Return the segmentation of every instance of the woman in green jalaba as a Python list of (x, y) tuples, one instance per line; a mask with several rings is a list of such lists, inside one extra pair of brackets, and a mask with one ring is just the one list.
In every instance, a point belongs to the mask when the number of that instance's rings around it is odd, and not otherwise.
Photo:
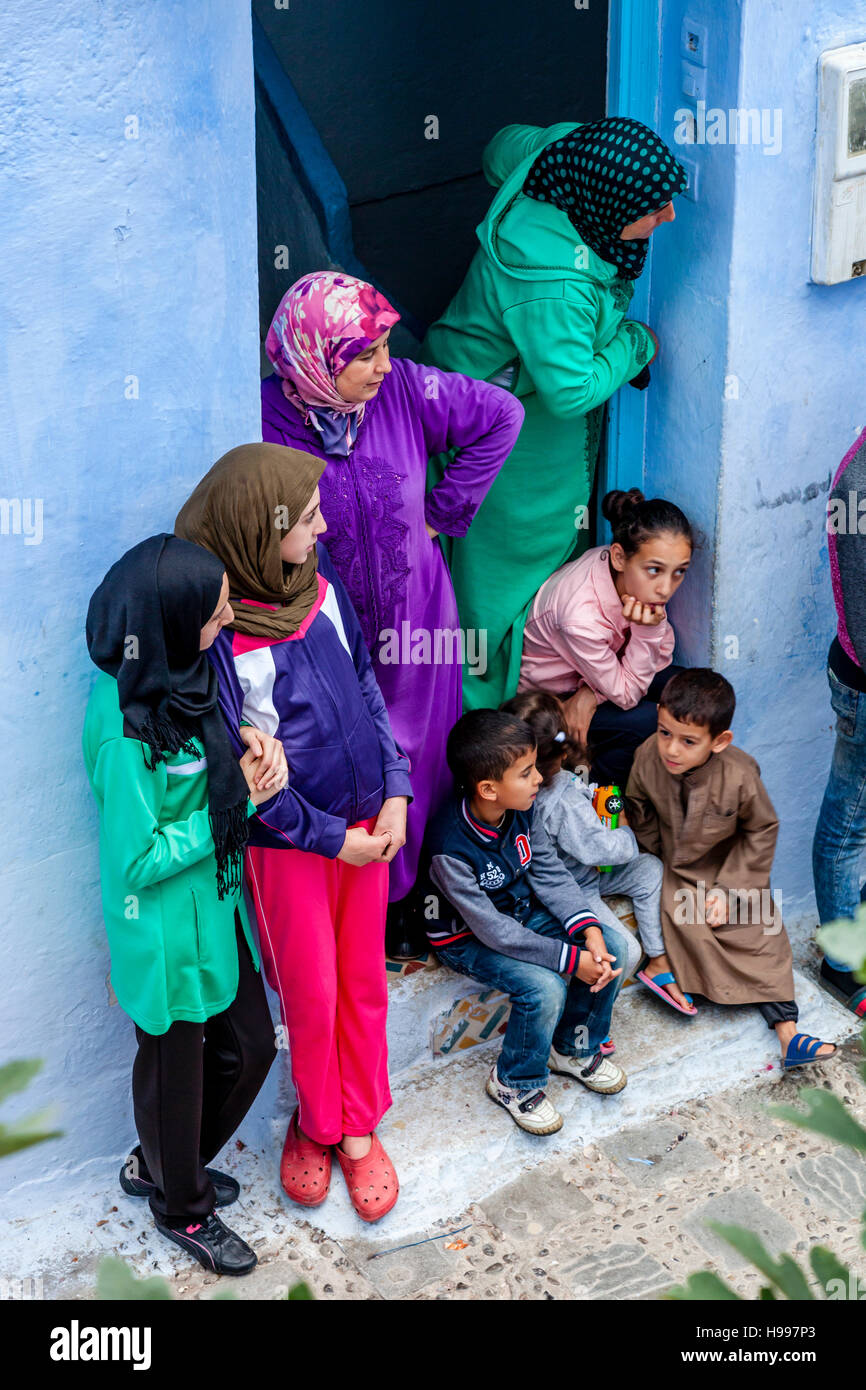
[(508, 387), (521, 399), (526, 416), (518, 441), (486, 497), (467, 536), (446, 544), (462, 625), (486, 656), (464, 676), (464, 708), (494, 707), (517, 691), (524, 619), (537, 590), (556, 569), (585, 549), (590, 539), (587, 510), (594, 477), (604, 403), (626, 382), (645, 383), (658, 343), (648, 326), (625, 317), (655, 226), (674, 219), (672, 199), (686, 187), (686, 173), (661, 139), (645, 125), (627, 118), (613, 117), (582, 125), (510, 126), (500, 131), (483, 151), (484, 176), (499, 190), (477, 233), (480, 244), (460, 290), (425, 339), (420, 360)]

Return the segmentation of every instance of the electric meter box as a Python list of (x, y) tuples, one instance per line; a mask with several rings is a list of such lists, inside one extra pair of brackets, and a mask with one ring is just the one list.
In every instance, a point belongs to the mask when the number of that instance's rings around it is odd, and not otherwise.
[(819, 59), (819, 89), (812, 245), (811, 280), (823, 284), (833, 284), (866, 274), (866, 42), (826, 51)]

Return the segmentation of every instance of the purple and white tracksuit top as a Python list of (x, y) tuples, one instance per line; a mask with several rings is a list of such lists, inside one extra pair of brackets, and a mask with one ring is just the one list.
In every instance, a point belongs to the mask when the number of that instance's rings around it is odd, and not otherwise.
[(386, 797), (411, 795), (408, 759), (396, 743), (355, 612), (324, 548), (318, 545), (318, 596), (309, 614), (291, 637), (275, 640), (221, 630), (208, 654), (219, 675), (219, 704), (239, 757), (245, 749), (237, 733), (242, 720), (283, 742), (289, 769), (289, 785), (266, 802), (250, 822), (250, 844), (267, 848), (295, 848), (334, 859), (342, 848), (347, 828), (378, 813)]

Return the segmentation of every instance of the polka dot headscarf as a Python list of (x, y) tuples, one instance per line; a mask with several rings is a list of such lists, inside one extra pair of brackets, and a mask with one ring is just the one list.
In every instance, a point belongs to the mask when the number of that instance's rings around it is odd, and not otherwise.
[(641, 274), (646, 258), (649, 239), (619, 240), (622, 228), (646, 215), (658, 211), (688, 185), (686, 171), (659, 136), (643, 123), (624, 117), (611, 117), (585, 124), (544, 148), (532, 165), (522, 187), (525, 194), (540, 201), (552, 203), (566, 213), (586, 245), (607, 262), (614, 264), (624, 278), (634, 279)]

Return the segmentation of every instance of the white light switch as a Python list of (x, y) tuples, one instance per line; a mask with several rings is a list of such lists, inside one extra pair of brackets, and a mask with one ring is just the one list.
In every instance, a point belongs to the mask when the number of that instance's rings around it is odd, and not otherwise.
[(696, 103), (700, 101), (706, 101), (706, 71), (684, 60), (681, 65), (681, 87), (683, 93), (689, 101)]

